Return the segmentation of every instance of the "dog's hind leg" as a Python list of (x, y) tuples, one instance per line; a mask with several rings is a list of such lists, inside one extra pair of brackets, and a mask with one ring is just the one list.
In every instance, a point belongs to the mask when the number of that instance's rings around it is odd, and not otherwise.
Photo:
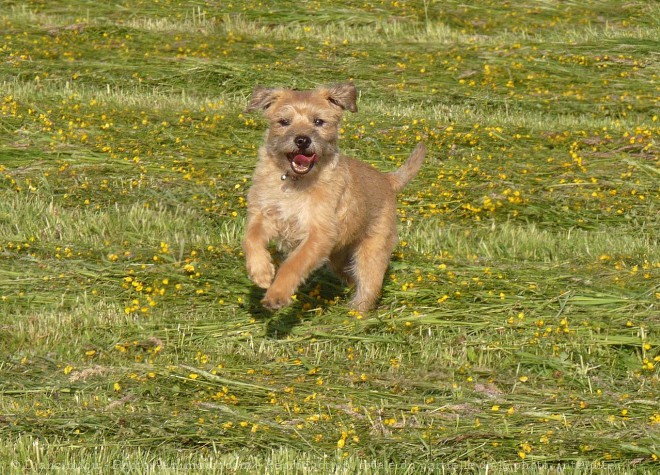
[(396, 245), (397, 239), (396, 232), (389, 228), (386, 233), (369, 236), (362, 240), (355, 250), (352, 272), (356, 287), (355, 294), (351, 302), (351, 307), (361, 312), (365, 312), (373, 308), (380, 295), (384, 277), (388, 267), (391, 253)]

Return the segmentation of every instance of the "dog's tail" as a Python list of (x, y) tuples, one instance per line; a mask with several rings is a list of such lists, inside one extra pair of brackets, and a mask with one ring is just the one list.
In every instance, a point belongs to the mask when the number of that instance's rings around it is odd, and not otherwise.
[(386, 175), (391, 185), (395, 192), (398, 192), (404, 188), (416, 175), (420, 169), (426, 154), (426, 147), (424, 143), (420, 142), (403, 165), (395, 171), (387, 173)]

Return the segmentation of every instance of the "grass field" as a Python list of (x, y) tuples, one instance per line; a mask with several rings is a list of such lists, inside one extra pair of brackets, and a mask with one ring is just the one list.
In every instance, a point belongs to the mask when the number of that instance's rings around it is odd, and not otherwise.
[[(218, 2), (125, 0), (121, 2), (31, 0), (0, 2), (0, 461), (1, 473), (334, 473), (338, 474), (497, 473), (652, 473), (660, 467), (660, 6), (653, 0), (480, 2), (381, 0)], [(360, 90), (359, 113), (344, 117), (342, 150), (385, 170), (395, 168), (421, 139), (429, 146), (429, 157), (419, 177), (400, 195), (400, 236), (378, 310), (361, 316), (345, 306), (351, 292), (324, 270), (312, 276), (291, 308), (270, 315), (258, 305), (262, 294), (247, 279), (240, 243), (245, 221), (245, 198), (265, 121), (242, 111), (255, 84), (304, 88), (353, 79)]]

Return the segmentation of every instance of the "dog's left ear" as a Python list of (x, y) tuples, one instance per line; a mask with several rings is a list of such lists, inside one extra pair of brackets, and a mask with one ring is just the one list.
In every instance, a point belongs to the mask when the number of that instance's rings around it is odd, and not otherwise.
[(279, 90), (257, 86), (253, 91), (245, 111), (250, 112), (260, 109), (266, 111), (270, 106), (279, 96)]
[(358, 112), (356, 101), (357, 97), (357, 91), (355, 86), (351, 83), (343, 83), (327, 87), (328, 101), (335, 105), (340, 107), (345, 110), (348, 110), (352, 112)]

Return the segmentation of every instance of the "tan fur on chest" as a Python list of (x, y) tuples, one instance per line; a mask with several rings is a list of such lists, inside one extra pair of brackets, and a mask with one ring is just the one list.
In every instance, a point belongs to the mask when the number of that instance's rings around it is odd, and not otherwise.
[(275, 202), (269, 200), (265, 200), (263, 210), (265, 228), (273, 237), (272, 239), (281, 251), (289, 251), (293, 249), (308, 237), (310, 224), (310, 209), (304, 206), (301, 206), (300, 197), (289, 194), (284, 194), (282, 199)]
[(263, 216), (265, 230), (281, 251), (290, 251), (308, 238), (312, 227), (318, 227), (320, 221), (328, 234), (336, 234), (335, 228), (346, 218), (348, 208), (339, 197), (322, 190), (319, 186), (307, 187), (297, 182), (276, 180), (272, 174), (251, 189), (249, 199), (251, 206), (258, 208)]

